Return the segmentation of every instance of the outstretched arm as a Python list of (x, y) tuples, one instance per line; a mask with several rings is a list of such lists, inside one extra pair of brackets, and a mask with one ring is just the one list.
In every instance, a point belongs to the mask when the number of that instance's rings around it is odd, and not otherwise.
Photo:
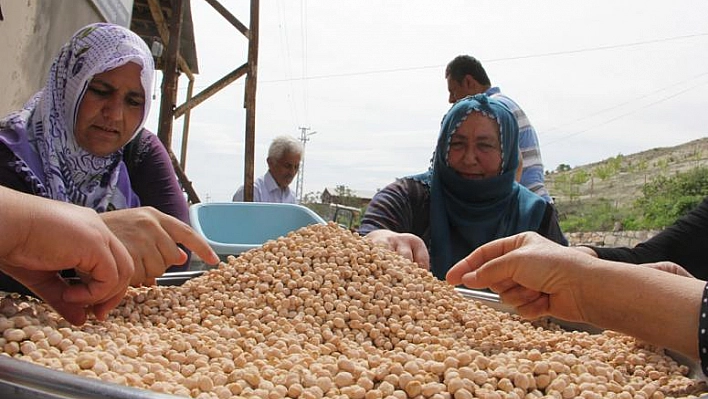
[(629, 334), (646, 341), (673, 349), (693, 358), (698, 358), (698, 325), (702, 295), (706, 282), (646, 267), (602, 260), (576, 250), (558, 245), (534, 233), (523, 233), (486, 244), (455, 265), (447, 274), (447, 281), (453, 285), (463, 284), (470, 288), (490, 288), (499, 294), (504, 302), (516, 307), (520, 315), (531, 318), (549, 315), (570, 321), (583, 322)]

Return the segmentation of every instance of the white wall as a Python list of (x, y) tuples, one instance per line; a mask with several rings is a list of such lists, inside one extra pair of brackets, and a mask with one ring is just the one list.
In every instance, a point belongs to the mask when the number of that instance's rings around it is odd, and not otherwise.
[(78, 29), (90, 23), (104, 21), (89, 0), (13, 0), (0, 3), (4, 20), (0, 21), (0, 52), (2, 60), (0, 64), (0, 117), (18, 108), (43, 86), (51, 63), (61, 47)]

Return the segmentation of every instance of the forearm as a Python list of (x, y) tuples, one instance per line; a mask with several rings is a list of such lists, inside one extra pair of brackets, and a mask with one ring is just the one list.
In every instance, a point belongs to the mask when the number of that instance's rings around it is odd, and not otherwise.
[(630, 334), (651, 343), (673, 349), (693, 358), (698, 358), (698, 328), (701, 300), (705, 282), (701, 280), (679, 276), (645, 267), (598, 260), (584, 275), (580, 275), (580, 303), (583, 303), (583, 316), (585, 321), (600, 327)]
[(0, 258), (9, 253), (17, 244), (25, 240), (31, 227), (28, 216), (42, 210), (42, 200), (38, 198), (32, 198), (31, 196), (0, 186), (0, 220), (0, 234), (4, 237), (0, 241)]
[(584, 253), (592, 256), (597, 258), (599, 256), (598, 255), (593, 248), (585, 246), (573, 246), (572, 249), (577, 250)]

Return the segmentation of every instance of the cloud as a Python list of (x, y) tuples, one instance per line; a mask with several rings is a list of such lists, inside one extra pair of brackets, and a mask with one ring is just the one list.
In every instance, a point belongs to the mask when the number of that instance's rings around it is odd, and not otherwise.
[[(282, 133), (299, 137), (302, 126), (315, 133), (307, 144), (304, 180), (305, 192), (320, 191), (325, 187), (342, 184), (356, 189), (375, 190), (397, 178), (427, 169), (441, 120), (449, 105), (443, 71), (449, 59), (468, 52), (482, 60), (494, 84), (521, 104), (537, 130), (546, 169), (554, 169), (560, 163), (579, 165), (661, 146), (677, 145), (708, 134), (708, 32), (705, 27), (708, 3), (696, 0), (680, 0), (670, 3), (628, 0), (520, 2), (502, 1), (460, 1), (440, 2), (394, 0), (383, 2), (261, 2), (256, 121), (255, 174), (265, 173), (265, 152), (272, 138)], [(199, 194), (212, 200), (228, 200), (243, 179), (245, 117), (242, 78), (196, 108), (192, 114), (187, 170)], [(204, 88), (246, 61), (247, 41), (206, 3), (198, 2), (192, 6), (200, 68), (196, 87)], [(248, 6), (237, 2), (227, 6), (248, 26)], [(179, 152), (181, 120), (175, 122), (173, 150)], [(157, 121), (157, 105), (150, 120)], [(180, 94), (184, 95), (186, 84), (181, 82)]]

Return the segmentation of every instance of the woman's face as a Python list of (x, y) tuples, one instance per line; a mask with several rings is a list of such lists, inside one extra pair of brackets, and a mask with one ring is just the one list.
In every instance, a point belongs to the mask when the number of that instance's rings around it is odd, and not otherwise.
[(478, 112), (472, 112), (452, 136), (449, 146), (448, 163), (461, 177), (469, 179), (478, 179), (487, 178), (499, 175), (501, 168), (502, 158), (499, 134), (499, 127), (496, 121)]
[(89, 84), (79, 106), (74, 132), (77, 143), (85, 150), (95, 156), (107, 156), (117, 151), (125, 145), (134, 134), (143, 117), (144, 105), (146, 100), (140, 77), (141, 67), (137, 64), (130, 62), (117, 68), (95, 75)]

